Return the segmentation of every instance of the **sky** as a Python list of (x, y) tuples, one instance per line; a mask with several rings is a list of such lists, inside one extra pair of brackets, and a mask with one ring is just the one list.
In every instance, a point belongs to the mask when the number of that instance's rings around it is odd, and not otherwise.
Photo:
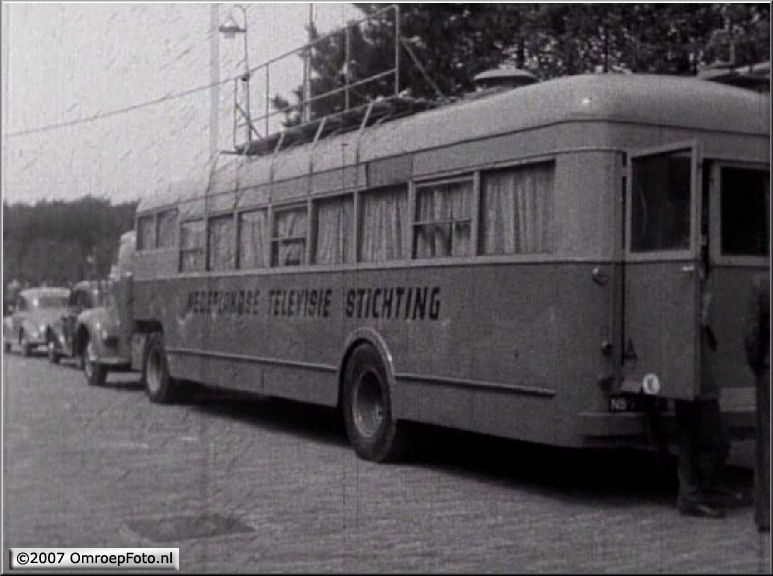
[[(216, 77), (223, 81), (218, 94), (218, 149), (233, 149), (233, 81), (226, 81), (244, 71), (244, 36), (229, 39), (212, 31), (213, 5), (208, 3), (2, 3), (2, 191), (3, 201), (33, 203), (42, 200), (70, 200), (87, 195), (108, 198), (115, 203), (135, 200), (179, 180), (205, 180), (211, 146), (210, 137), (212, 92), (207, 89), (157, 104), (87, 122), (78, 121), (209, 85)], [(247, 15), (249, 68), (297, 48), (305, 42), (310, 3), (244, 3)], [(270, 67), (270, 93), (287, 96), (302, 82), (302, 62), (295, 54)], [(314, 23), (324, 33), (362, 16), (354, 6), (346, 3), (313, 3)], [(250, 82), (252, 117), (265, 112), (265, 74), (256, 71)], [(233, 3), (217, 5), (215, 16), (221, 24), (231, 18), (242, 26), (243, 14)]]

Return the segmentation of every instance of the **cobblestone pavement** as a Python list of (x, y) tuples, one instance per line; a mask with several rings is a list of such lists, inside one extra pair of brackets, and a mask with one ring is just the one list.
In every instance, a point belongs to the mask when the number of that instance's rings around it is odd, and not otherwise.
[[(463, 433), (426, 428), (416, 431), (414, 455), (399, 465), (378, 465), (359, 460), (348, 446), (342, 424), (334, 411), (275, 400), (263, 401), (201, 391), (188, 403), (162, 407), (148, 402), (135, 374), (111, 375), (107, 387), (90, 388), (75, 367), (48, 365), (44, 357), (26, 358), (10, 354), (3, 361), (4, 470), (3, 567), (7, 571), (8, 547), (38, 546), (53, 547), (180, 547), (181, 570), (201, 572), (383, 572), (770, 572), (770, 537), (756, 533), (752, 507), (731, 509), (721, 521), (682, 517), (674, 510), (675, 486), (656, 474), (651, 455), (629, 452), (578, 452), (539, 447)], [(751, 486), (751, 472), (735, 468), (733, 478), (741, 487)]]

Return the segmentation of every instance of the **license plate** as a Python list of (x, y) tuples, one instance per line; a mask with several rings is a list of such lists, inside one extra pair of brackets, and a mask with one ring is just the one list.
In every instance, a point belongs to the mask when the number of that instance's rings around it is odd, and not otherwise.
[(642, 405), (640, 399), (632, 396), (613, 396), (608, 398), (608, 410), (611, 412), (637, 412), (642, 410)]

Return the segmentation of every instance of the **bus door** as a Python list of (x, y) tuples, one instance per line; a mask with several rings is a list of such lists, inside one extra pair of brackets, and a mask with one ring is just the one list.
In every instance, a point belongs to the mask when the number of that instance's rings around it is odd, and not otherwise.
[[(709, 268), (706, 289), (711, 296), (708, 308), (708, 323), (715, 341), (703, 360), (709, 375), (722, 388), (753, 389), (755, 379), (746, 359), (744, 344), (744, 323), (750, 289), (755, 276), (769, 275), (770, 185), (768, 164), (716, 161), (710, 165), (709, 208)], [(723, 392), (722, 397), (729, 400), (733, 394)]]
[(698, 142), (687, 142), (629, 153), (626, 186), (625, 282), (622, 350), (624, 379), (622, 385), (622, 392), (650, 394), (665, 398), (688, 399), (695, 397), (700, 388), (700, 320), (702, 267), (700, 257), (700, 155)]

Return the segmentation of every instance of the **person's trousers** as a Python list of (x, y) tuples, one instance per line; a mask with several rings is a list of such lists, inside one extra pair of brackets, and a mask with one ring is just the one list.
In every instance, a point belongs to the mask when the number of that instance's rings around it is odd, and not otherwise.
[(730, 445), (722, 423), (718, 399), (697, 399), (693, 401), (676, 400), (675, 404), (679, 457), (677, 473), (679, 482), (678, 506), (700, 503), (703, 499), (702, 486), (720, 483), (719, 475), (729, 453)]
[(756, 373), (756, 423), (757, 433), (755, 467), (755, 520), (759, 530), (769, 530), (770, 522), (770, 380), (770, 368), (768, 367)]

